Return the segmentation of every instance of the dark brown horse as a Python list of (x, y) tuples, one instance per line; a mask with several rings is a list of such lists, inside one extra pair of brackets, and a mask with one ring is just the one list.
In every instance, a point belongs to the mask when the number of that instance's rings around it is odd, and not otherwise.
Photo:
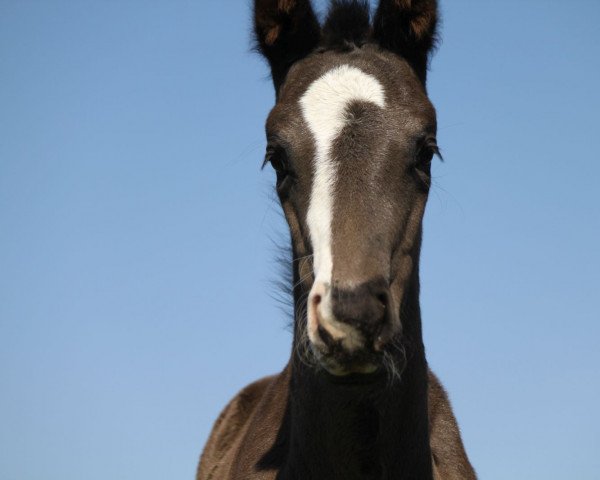
[(259, 47), (271, 66), (277, 101), (267, 121), (267, 162), (276, 170), (277, 192), (291, 231), (293, 255), (294, 334), (291, 358), (281, 374), (261, 380), (243, 389), (222, 412), (204, 449), (197, 475), (198, 480), (245, 479), (349, 480), (358, 479), (474, 479), (447, 396), (436, 377), (428, 370), (422, 338), (419, 298), (419, 261), (423, 215), (430, 185), (432, 157), (437, 154), (435, 110), (428, 99), (425, 87), (428, 58), (436, 37), (437, 0), (381, 0), (371, 23), (368, 5), (361, 1), (334, 1), (323, 27), (319, 23), (308, 0), (255, 0), (255, 29)]

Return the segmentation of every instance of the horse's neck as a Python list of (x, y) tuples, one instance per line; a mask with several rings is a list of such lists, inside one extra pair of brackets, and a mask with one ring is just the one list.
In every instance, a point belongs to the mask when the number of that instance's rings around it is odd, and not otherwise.
[(296, 359), (292, 360), (288, 418), (288, 450), (285, 464), (278, 479), (326, 479), (330, 480), (377, 479), (412, 479), (427, 480), (432, 479), (427, 410), (427, 368), (422, 344), (417, 286), (415, 298), (418, 304), (406, 310), (413, 312), (414, 318), (404, 318), (406, 338), (411, 339), (407, 354), (407, 363), (400, 380), (388, 386), (351, 385), (337, 384)]

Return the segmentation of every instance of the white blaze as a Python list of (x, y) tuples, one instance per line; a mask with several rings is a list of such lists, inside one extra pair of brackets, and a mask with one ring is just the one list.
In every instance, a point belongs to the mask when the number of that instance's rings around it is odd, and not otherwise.
[(385, 96), (383, 86), (376, 78), (352, 66), (344, 65), (332, 69), (311, 84), (300, 100), (303, 116), (315, 140), (316, 152), (314, 168), (314, 176), (307, 218), (314, 256), (315, 283), (321, 282), (326, 285), (330, 284), (332, 273), (331, 232), (333, 194), (336, 174), (335, 161), (332, 157), (331, 146), (347, 122), (346, 113), (347, 106), (354, 101), (370, 102), (381, 108), (385, 108)]

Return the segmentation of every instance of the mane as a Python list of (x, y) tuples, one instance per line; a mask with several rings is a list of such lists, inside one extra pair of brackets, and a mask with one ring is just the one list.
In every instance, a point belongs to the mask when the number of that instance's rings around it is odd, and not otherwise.
[(321, 45), (322, 49), (346, 49), (365, 44), (369, 39), (371, 32), (369, 4), (367, 0), (332, 0), (329, 11), (323, 26)]

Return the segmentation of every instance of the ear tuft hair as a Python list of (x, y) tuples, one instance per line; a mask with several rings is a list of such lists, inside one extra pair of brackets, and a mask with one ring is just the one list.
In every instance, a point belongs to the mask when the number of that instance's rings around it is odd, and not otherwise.
[(421, 79), (425, 84), (429, 53), (434, 49), (437, 39), (438, 11), (437, 0), (381, 0), (374, 19), (373, 36), (382, 47), (395, 52), (404, 57), (411, 65)]
[(254, 30), (258, 49), (268, 61), (271, 67), (272, 75), (276, 90), (281, 85), (289, 69), (294, 62), (306, 56), (316, 48), (320, 40), (320, 25), (309, 0), (254, 0)]
[(343, 48), (352, 47), (353, 45), (360, 46), (367, 42), (371, 31), (370, 22), (369, 4), (367, 0), (332, 0), (329, 12), (323, 28), (323, 38), (322, 43), (325, 48)]

